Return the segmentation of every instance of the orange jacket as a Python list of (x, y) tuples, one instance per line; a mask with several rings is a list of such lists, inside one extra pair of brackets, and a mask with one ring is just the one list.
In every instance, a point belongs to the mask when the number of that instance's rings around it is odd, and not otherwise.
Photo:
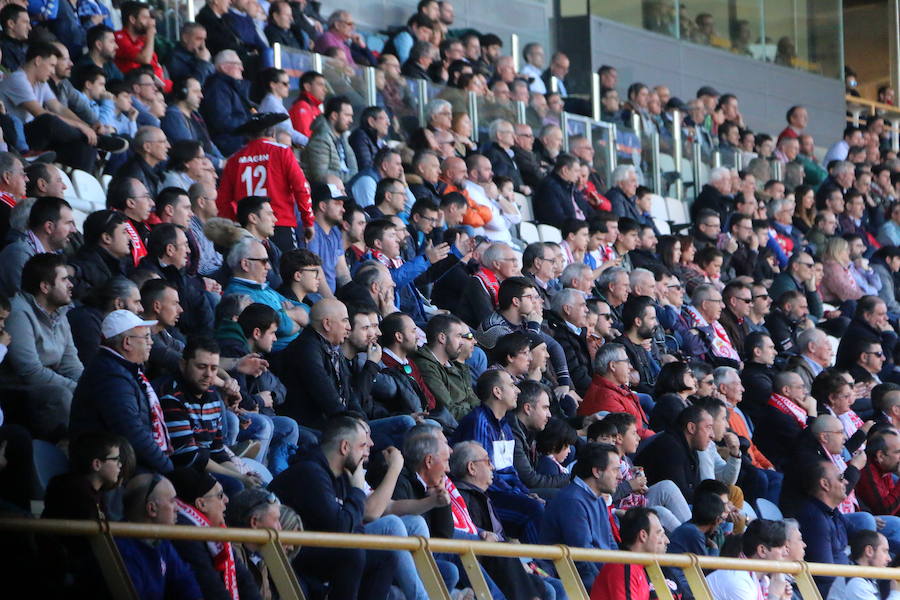
[(750, 441), (749, 452), (752, 464), (756, 467), (762, 469), (770, 469), (774, 468), (772, 464), (752, 441), (751, 435), (744, 419), (734, 409), (729, 412), (728, 422), (729, 426), (736, 435), (743, 437)]
[(484, 225), (492, 220), (492, 212), (490, 208), (479, 204), (472, 200), (465, 189), (460, 189), (448, 181), (443, 180), (447, 185), (444, 194), (452, 192), (457, 192), (463, 195), (467, 200), (468, 208), (463, 218), (463, 224), (468, 225), (475, 228), (484, 227)]

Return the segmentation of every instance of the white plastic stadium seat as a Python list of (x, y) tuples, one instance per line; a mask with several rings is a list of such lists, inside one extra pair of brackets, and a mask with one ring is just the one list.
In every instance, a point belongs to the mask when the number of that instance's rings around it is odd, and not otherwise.
[(526, 221), (522, 221), (519, 225), (519, 238), (526, 243), (529, 244), (541, 241), (538, 227), (533, 223)]
[(33, 440), (33, 462), (35, 474), (35, 479), (36, 491), (40, 499), (42, 499), (48, 483), (54, 476), (68, 472), (69, 468), (68, 461), (64, 453), (56, 446), (48, 442), (40, 440)]
[(106, 194), (103, 187), (99, 181), (90, 174), (84, 171), (76, 169), (72, 173), (71, 179), (78, 197), (89, 202), (95, 207), (94, 210), (100, 210), (106, 207)]
[(779, 521), (783, 519), (782, 513), (778, 506), (770, 501), (763, 498), (757, 498), (756, 503), (760, 518)]
[[(91, 202), (80, 197), (70, 177), (63, 168), (57, 165), (57, 169), (63, 182), (66, 187), (64, 194), (64, 198), (72, 206), (73, 210), (78, 211), (87, 215), (101, 208), (105, 207), (105, 198), (102, 205), (98, 207)], [(78, 220), (76, 215), (76, 225)]]
[(562, 236), (561, 232), (558, 228), (544, 224), (540, 224), (538, 227), (538, 231), (542, 242), (553, 242), (560, 243), (562, 240)]
[(668, 222), (668, 215), (666, 207), (666, 201), (664, 197), (657, 194), (652, 194), (651, 216), (657, 228), (661, 234), (666, 235), (670, 233), (670, 228)]
[(108, 189), (109, 184), (113, 177), (109, 174), (103, 174), (101, 177), (101, 183), (104, 190), (105, 193)]

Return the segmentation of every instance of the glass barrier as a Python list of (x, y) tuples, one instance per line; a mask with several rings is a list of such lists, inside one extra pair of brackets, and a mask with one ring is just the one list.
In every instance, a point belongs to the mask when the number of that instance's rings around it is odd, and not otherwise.
[(614, 139), (616, 126), (609, 123), (593, 121), (591, 124), (591, 138), (594, 149), (594, 167), (603, 177), (608, 188), (612, 179), (612, 173), (617, 165)]
[(341, 95), (348, 98), (354, 110), (354, 114), (357, 118), (363, 109), (367, 107), (365, 75), (364, 68), (354, 64), (348, 64), (344, 58), (340, 56), (322, 58), (322, 73), (328, 83), (329, 95)]
[[(836, 78), (842, 78), (842, 45), (843, 17), (840, 0), (823, 0), (815, 2), (785, 2), (781, 0), (691, 0), (685, 3), (674, 0), (643, 0), (639, 2), (610, 2), (606, 0), (590, 0), (589, 7), (591, 14), (614, 21), (697, 44), (716, 48), (760, 61), (777, 64)], [(872, 23), (867, 21), (861, 28), (868, 28)], [(571, 11), (584, 13), (573, 6)]]
[(394, 129), (404, 138), (408, 139), (420, 127), (419, 114), (419, 101), (417, 87), (415, 81), (394, 73), (376, 70), (376, 85), (378, 104), (385, 107), (391, 115)]
[(275, 54), (275, 64), (280, 68), (285, 70), (289, 77), (289, 83), (291, 91), (295, 93), (299, 92), (299, 79), (304, 72), (315, 69), (315, 58), (313, 53), (278, 44)]

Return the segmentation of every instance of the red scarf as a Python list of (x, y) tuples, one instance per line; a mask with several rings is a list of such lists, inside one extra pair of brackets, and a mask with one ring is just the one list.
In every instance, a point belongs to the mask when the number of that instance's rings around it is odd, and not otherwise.
[[(219, 542), (211, 541), (206, 543), (207, 548), (213, 560), (214, 569), (220, 573), (226, 588), (232, 600), (239, 600), (234, 556), (230, 542)], [(192, 525), (199, 527), (211, 527), (210, 523), (206, 516), (201, 513), (194, 507), (185, 503), (179, 499), (176, 499), (178, 513), (188, 519)]]
[(472, 534), (478, 534), (478, 529), (472, 520), (465, 501), (456, 487), (448, 477), (445, 486), (450, 496), (451, 500), (451, 509), (453, 517), (454, 528)]
[(139, 372), (140, 381), (148, 397), (148, 402), (150, 407), (151, 425), (151, 433), (154, 440), (159, 447), (164, 453), (169, 454), (173, 450), (165, 424), (163, 412), (159, 401), (154, 389), (142, 371)]
[(0, 202), (1, 202), (12, 208), (16, 207), (17, 202), (16, 198), (11, 194), (7, 192), (0, 192)]
[(126, 232), (130, 238), (131, 242), (131, 251), (134, 267), (137, 267), (141, 259), (149, 253), (142, 239), (137, 230), (131, 221), (127, 220), (125, 223), (126, 228)]
[(490, 270), (484, 267), (480, 267), (478, 271), (473, 275), (481, 282), (489, 296), (490, 297), (493, 308), (496, 309), (498, 305), (498, 297), (500, 284), (495, 274)]
[(788, 398), (773, 392), (767, 405), (774, 407), (783, 413), (794, 418), (801, 428), (805, 429), (807, 425), (807, 414), (805, 410)]

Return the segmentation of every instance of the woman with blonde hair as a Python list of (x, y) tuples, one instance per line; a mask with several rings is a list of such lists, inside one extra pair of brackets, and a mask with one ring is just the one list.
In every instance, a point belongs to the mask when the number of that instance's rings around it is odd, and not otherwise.
[(857, 300), (862, 297), (863, 293), (850, 271), (850, 254), (849, 243), (841, 237), (833, 237), (827, 240), (823, 254), (823, 262), (824, 272), (820, 290), (824, 301), (837, 305), (850, 300)]

